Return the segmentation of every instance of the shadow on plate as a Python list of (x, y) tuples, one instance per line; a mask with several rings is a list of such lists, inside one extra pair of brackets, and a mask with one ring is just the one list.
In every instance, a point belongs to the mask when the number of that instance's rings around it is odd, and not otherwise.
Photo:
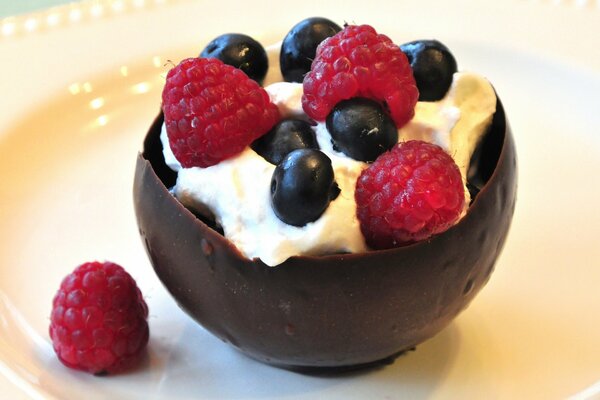
[(186, 398), (192, 395), (202, 398), (227, 399), (243, 399), (276, 398), (292, 396), (296, 398), (312, 398), (316, 396), (330, 398), (344, 397), (370, 394), (377, 397), (390, 396), (408, 396), (413, 399), (428, 398), (443, 379), (455, 359), (460, 347), (461, 337), (457, 324), (453, 323), (439, 334), (411, 351), (406, 352), (387, 365), (380, 364), (358, 370), (348, 370), (335, 373), (330, 371), (291, 371), (267, 365), (256, 361), (233, 349), (190, 321), (175, 342), (167, 344), (156, 341), (151, 344), (151, 363), (160, 377), (151, 380), (158, 386), (152, 389), (159, 398), (162, 394), (171, 398)]

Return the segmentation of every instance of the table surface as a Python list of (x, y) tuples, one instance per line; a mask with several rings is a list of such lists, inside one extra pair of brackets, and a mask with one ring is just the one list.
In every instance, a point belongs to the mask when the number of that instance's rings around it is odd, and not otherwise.
[(67, 0), (24, 0), (14, 1), (2, 0), (0, 3), (0, 18), (31, 12), (38, 10), (63, 4), (71, 2)]

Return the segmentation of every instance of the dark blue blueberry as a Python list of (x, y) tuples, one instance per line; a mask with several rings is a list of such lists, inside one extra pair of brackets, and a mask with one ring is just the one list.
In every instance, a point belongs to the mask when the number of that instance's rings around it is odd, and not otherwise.
[(317, 220), (327, 208), (330, 202), (339, 195), (340, 190), (334, 179), (334, 173), (330, 158), (320, 151), (313, 149), (299, 149), (291, 152), (276, 167), (271, 179), (271, 199), (273, 209), (278, 218), (289, 225), (303, 226), (310, 222)]
[(385, 113), (381, 105), (373, 100), (362, 98), (354, 98), (339, 102), (326, 118), (326, 126), (332, 138), (333, 148), (354, 159), (367, 162), (372, 162), (381, 154), (391, 149), (398, 141), (398, 131), (391, 117)]
[(242, 70), (252, 79), (261, 84), (265, 77), (268, 69), (268, 60), (266, 52), (261, 44), (249, 36), (241, 34), (232, 33), (222, 35), (216, 38), (209, 43), (200, 54), (200, 57), (207, 58), (218, 58), (226, 64), (231, 65)]
[(446, 94), (452, 82), (453, 75), (457, 70), (457, 64), (455, 59), (447, 47), (438, 41), (434, 40), (420, 40), (404, 44), (400, 46), (401, 50), (406, 54), (412, 67), (415, 80), (420, 93), (419, 97), (419, 101), (436, 101), (442, 99)]
[(313, 130), (308, 122), (297, 119), (285, 119), (276, 124), (269, 132), (252, 143), (251, 148), (269, 162), (276, 165), (280, 163), (287, 154), (294, 150), (298, 149), (309, 148), (318, 149), (319, 147)]
[(325, 39), (334, 35), (341, 30), (341, 27), (327, 19), (319, 17), (312, 17), (304, 20), (300, 22), (291, 29), (285, 37), (282, 44), (280, 55), (280, 68), (285, 81), (290, 82), (302, 82), (305, 74), (310, 70), (312, 61), (315, 57), (317, 46)]

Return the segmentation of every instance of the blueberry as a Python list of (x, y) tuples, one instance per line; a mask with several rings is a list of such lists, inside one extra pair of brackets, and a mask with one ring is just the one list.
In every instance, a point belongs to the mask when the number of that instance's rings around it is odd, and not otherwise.
[(280, 163), (287, 154), (294, 150), (298, 149), (309, 148), (318, 149), (319, 147), (313, 130), (308, 122), (297, 119), (285, 119), (276, 124), (269, 132), (252, 143), (250, 147), (269, 162), (276, 165)]
[(310, 70), (312, 61), (315, 57), (317, 46), (325, 39), (334, 35), (341, 30), (341, 27), (327, 19), (319, 17), (312, 17), (304, 20), (295, 25), (288, 33), (285, 37), (282, 44), (280, 55), (280, 68), (285, 81), (290, 82), (302, 82), (305, 74)]
[(442, 99), (447, 92), (452, 82), (453, 75), (457, 70), (457, 64), (455, 59), (447, 47), (438, 41), (434, 40), (420, 40), (404, 44), (400, 46), (401, 50), (406, 54), (412, 67), (415, 80), (420, 93), (419, 101), (436, 101)]
[(266, 75), (268, 67), (268, 60), (266, 52), (261, 44), (249, 36), (241, 34), (232, 33), (222, 35), (216, 38), (209, 43), (200, 54), (200, 57), (207, 58), (218, 58), (226, 64), (231, 65), (242, 70), (252, 79), (261, 84)]
[(327, 117), (326, 122), (327, 129), (331, 135), (334, 149), (341, 152), (354, 159), (367, 162), (372, 162), (381, 154), (390, 149), (398, 142), (398, 131), (391, 117), (385, 113), (381, 105), (373, 100), (358, 97), (339, 102)]
[(288, 154), (275, 169), (271, 181), (271, 199), (273, 209), (278, 218), (289, 225), (303, 226), (310, 222), (317, 220), (327, 208), (330, 202), (339, 195), (340, 190), (334, 179), (334, 173), (330, 158), (320, 151), (313, 149), (297, 149)]

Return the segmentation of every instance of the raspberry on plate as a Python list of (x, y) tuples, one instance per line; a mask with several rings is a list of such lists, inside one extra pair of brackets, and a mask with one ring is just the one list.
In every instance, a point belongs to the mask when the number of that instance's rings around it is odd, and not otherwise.
[(217, 59), (209, 58), (188, 58), (169, 71), (162, 95), (162, 105), (169, 142), (174, 155), (183, 167), (208, 167), (237, 154), (256, 139), (269, 131), (278, 121), (280, 117), (278, 109), (270, 100), (268, 94), (242, 71)]
[(54, 298), (49, 333), (53, 343), (53, 347), (61, 362), (69, 367), (96, 374), (113, 373), (129, 368), (139, 359), (148, 341), (149, 331), (147, 322), (148, 308), (134, 279), (120, 266), (111, 262), (89, 262), (81, 265), (64, 278), (57, 293)]
[(319, 46), (310, 71), (303, 80), (304, 94), (302, 100), (303, 108), (307, 115), (318, 121), (323, 121), (338, 102), (354, 97), (366, 97), (382, 103), (389, 112), (398, 129), (406, 124), (414, 116), (414, 108), (419, 95), (411, 67), (405, 54), (386, 36), (378, 33), (369, 25), (348, 25), (340, 32), (322, 42)]
[(376, 249), (382, 249), (400, 246), (426, 239), (435, 234), (445, 231), (457, 221), (464, 207), (465, 199), (464, 187), (459, 169), (451, 157), (440, 146), (416, 140), (398, 144), (389, 152), (383, 154), (370, 166), (362, 172), (357, 181), (355, 196), (357, 207), (357, 216), (360, 222), (361, 230), (369, 246)]

